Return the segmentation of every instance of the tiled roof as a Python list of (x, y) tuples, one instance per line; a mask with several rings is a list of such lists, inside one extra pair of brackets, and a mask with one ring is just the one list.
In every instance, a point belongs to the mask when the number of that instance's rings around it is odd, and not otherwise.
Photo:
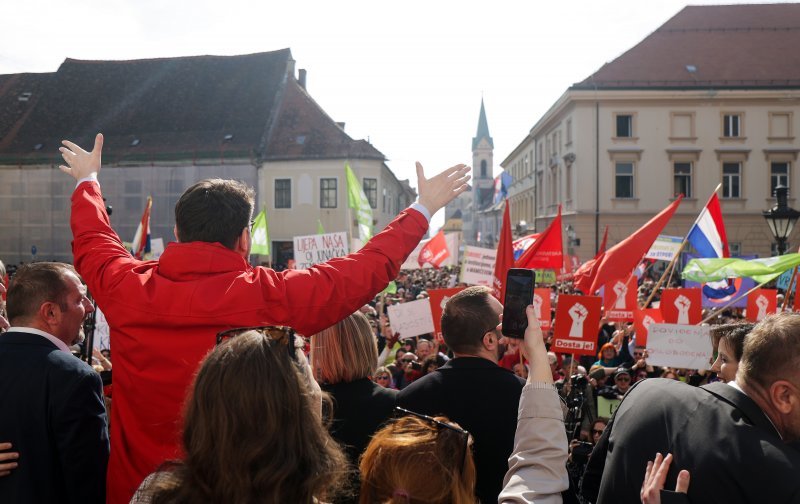
[[(22, 73), (24, 74), (0, 75), (0, 149), (11, 142), (15, 137), (19, 128), (34, 109), (35, 104), (43, 95), (42, 91), (52, 79), (53, 74), (48, 73), (40, 74)], [(29, 148), (32, 150), (33, 144)]]
[[(573, 85), (572, 89), (700, 88), (796, 88), (800, 86), (800, 4), (762, 4), (746, 5), (688, 6), (635, 46), (581, 82)], [(695, 67), (693, 73), (687, 66)]]

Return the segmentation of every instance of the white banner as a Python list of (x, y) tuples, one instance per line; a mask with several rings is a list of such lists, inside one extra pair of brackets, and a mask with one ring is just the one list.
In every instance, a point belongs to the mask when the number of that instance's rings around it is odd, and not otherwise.
[[(459, 233), (445, 233), (445, 238), (448, 250), (450, 254), (441, 264), (441, 266), (454, 266), (458, 264), (458, 254), (460, 242), (459, 237)], [(421, 249), (429, 240), (422, 240), (402, 265), (401, 269), (419, 269), (418, 257)], [(433, 268), (431, 264), (426, 263), (423, 268)]]
[(648, 327), (647, 350), (649, 355), (647, 361), (650, 365), (691, 369), (706, 370), (710, 368), (713, 349), (709, 334), (710, 326), (679, 325), (675, 324), (654, 323)]
[(399, 333), (401, 338), (407, 337), (411, 337), (434, 332), (434, 328), (430, 304), (428, 298), (405, 303), (388, 306), (388, 314), (391, 327), (393, 332)]
[(665, 235), (659, 235), (645, 256), (646, 259), (651, 259), (667, 261), (671, 261), (679, 251), (683, 238), (681, 237)]
[(323, 263), (332, 258), (344, 256), (348, 254), (347, 236), (346, 232), (337, 232), (324, 234), (301, 236), (297, 236), (293, 238), (294, 250), (294, 258), (296, 262), (296, 269), (307, 269), (315, 264)]
[(470, 246), (466, 246), (461, 271), (461, 281), (470, 285), (481, 285), (490, 286), (492, 281), (496, 258), (496, 250)]

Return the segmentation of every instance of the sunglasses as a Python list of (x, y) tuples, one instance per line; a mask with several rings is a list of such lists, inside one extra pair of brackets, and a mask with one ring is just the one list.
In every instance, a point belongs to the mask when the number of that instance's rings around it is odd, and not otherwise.
[(430, 416), (414, 412), (398, 406), (394, 408), (395, 413), (395, 417), (398, 418), (405, 416), (411, 416), (425, 421), (435, 426), (439, 430), (444, 429), (448, 429), (457, 433), (464, 438), (462, 460), (461, 465), (462, 477), (464, 471), (467, 453), (469, 446), (470, 433), (467, 431), (445, 422), (442, 422)]
[(297, 355), (295, 351), (302, 343), (298, 339), (293, 328), (285, 326), (256, 326), (252, 327), (241, 327), (225, 330), (216, 334), (216, 345), (219, 345), (233, 338), (249, 331), (254, 331), (265, 336), (271, 341), (277, 344), (286, 346), (287, 352), (291, 359), (297, 361)]
[(591, 433), (594, 435), (602, 435), (604, 431), (605, 430), (592, 429)]
[(635, 352), (637, 351), (633, 352), (633, 355), (636, 356), (642, 356), (645, 354), (642, 352)]
[(376, 376), (376, 380), (389, 380), (390, 378), (390, 376), (386, 375)]

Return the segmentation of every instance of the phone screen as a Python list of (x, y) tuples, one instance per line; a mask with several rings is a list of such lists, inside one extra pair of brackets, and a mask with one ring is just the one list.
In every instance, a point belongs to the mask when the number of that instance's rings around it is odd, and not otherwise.
[(506, 336), (520, 339), (524, 337), (524, 333), (527, 327), (527, 317), (525, 311), (526, 307), (533, 303), (533, 296), (535, 275), (533, 270), (513, 268), (509, 270), (506, 280), (506, 286), (502, 326), (502, 333)]

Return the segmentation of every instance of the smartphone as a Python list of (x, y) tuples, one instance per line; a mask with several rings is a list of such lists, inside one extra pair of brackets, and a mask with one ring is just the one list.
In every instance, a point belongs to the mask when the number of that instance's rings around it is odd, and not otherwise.
[(535, 282), (535, 272), (529, 269), (513, 268), (508, 271), (506, 279), (506, 285), (502, 325), (502, 332), (505, 336), (520, 339), (524, 338), (524, 333), (527, 327), (527, 316), (525, 312), (526, 307), (532, 304)]

